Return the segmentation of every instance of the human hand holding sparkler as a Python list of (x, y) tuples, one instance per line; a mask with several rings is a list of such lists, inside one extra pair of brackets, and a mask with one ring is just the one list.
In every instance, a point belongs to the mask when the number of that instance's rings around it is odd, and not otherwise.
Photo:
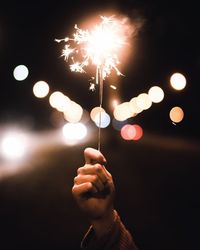
[(101, 235), (105, 230), (112, 223), (114, 216), (113, 202), (115, 190), (114, 184), (111, 175), (102, 164), (106, 162), (105, 158), (98, 150), (91, 148), (86, 148), (84, 152), (85, 161), (85, 165), (77, 170), (77, 175), (74, 179), (74, 185), (72, 191), (73, 195), (79, 206), (87, 216), (96, 231), (97, 235)]
[(114, 208), (113, 202), (114, 202), (115, 187), (113, 181), (112, 176), (106, 169), (103, 164), (104, 164), (106, 160), (99, 150), (91, 148), (86, 148), (84, 152), (85, 162), (84, 166), (79, 168), (77, 171), (77, 175), (74, 179), (74, 184), (72, 188), (72, 193), (79, 206), (89, 219), (91, 226), (89, 230), (83, 239), (81, 246), (82, 249), (92, 250), (103, 249), (110, 249), (138, 250), (134, 243), (131, 235), (122, 222), (117, 212)]

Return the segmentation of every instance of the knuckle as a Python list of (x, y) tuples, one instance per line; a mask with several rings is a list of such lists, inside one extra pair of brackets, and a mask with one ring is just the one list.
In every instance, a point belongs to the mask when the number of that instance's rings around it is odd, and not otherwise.
[(81, 176), (83, 175), (79, 174), (78, 175), (74, 177), (74, 183), (77, 184), (81, 181)]
[(86, 186), (87, 190), (90, 190), (92, 187), (93, 186), (91, 182), (87, 182), (89, 183), (86, 183)]
[(96, 164), (94, 167), (96, 172), (99, 173), (101, 173), (102, 169), (100, 164)]
[(74, 183), (77, 183), (78, 176), (77, 176), (75, 177), (74, 178)]
[(72, 188), (72, 190), (71, 190), (73, 195), (76, 194), (76, 187), (75, 184)]
[(81, 168), (78, 168), (77, 173), (77, 175), (81, 174), (83, 169), (83, 167), (79, 167)]

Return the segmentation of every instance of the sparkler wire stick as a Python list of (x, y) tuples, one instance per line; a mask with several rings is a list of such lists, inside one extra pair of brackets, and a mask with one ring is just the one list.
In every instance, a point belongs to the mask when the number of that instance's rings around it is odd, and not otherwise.
[[(103, 95), (103, 66), (101, 66), (100, 69), (100, 71), (98, 75), (100, 79), (99, 80), (99, 105), (100, 109), (99, 118), (98, 135), (98, 149), (100, 152), (101, 144), (101, 127), (102, 111)], [(98, 70), (99, 72), (99, 69)]]

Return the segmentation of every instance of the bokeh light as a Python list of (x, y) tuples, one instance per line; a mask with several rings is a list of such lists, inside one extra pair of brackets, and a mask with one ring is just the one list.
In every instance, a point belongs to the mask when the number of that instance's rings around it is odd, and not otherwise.
[(113, 113), (114, 118), (119, 121), (123, 121), (131, 117), (132, 117), (133, 113), (129, 102), (125, 102), (123, 103), (122, 103), (116, 106)]
[(143, 110), (146, 110), (150, 108), (152, 104), (152, 102), (148, 94), (144, 93), (141, 93), (141, 95), (140, 93), (136, 99), (137, 106)]
[(62, 131), (65, 139), (66, 143), (71, 144), (76, 143), (76, 142), (81, 140), (86, 137), (87, 133), (87, 129), (85, 125), (81, 123), (66, 123), (63, 127)]
[(61, 92), (60, 91), (56, 91), (52, 93), (49, 98), (49, 102), (52, 107), (57, 109), (58, 111), (62, 112), (66, 110), (70, 107), (71, 103), (71, 100)]
[(137, 140), (141, 139), (141, 138), (143, 135), (143, 130), (141, 126), (137, 124), (134, 124), (133, 126), (135, 130), (135, 134), (133, 138), (133, 140)]
[(110, 123), (110, 119), (111, 121), (109, 114), (108, 114), (105, 112), (101, 112), (101, 114), (99, 113), (96, 114), (95, 119), (95, 123), (97, 127), (103, 128), (107, 127)]
[(49, 87), (48, 83), (47, 83), (44, 81), (39, 81), (35, 83), (33, 87), (33, 94), (38, 98), (43, 98), (47, 96), (49, 92)]
[(172, 87), (176, 90), (181, 90), (185, 88), (186, 84), (186, 79), (184, 75), (180, 73), (176, 72), (178, 73), (174, 73), (170, 78), (170, 83)]
[(17, 81), (21, 81), (25, 80), (28, 76), (29, 72), (28, 68), (24, 65), (19, 65), (15, 67), (13, 71), (13, 75), (14, 77)]
[(18, 132), (8, 132), (2, 137), (1, 144), (1, 152), (3, 157), (7, 159), (16, 159), (20, 158), (25, 155), (26, 149), (26, 136)]
[(142, 112), (144, 110), (138, 106), (137, 103), (137, 97), (133, 97), (130, 101), (129, 104), (130, 102), (130, 107), (132, 111), (132, 113), (136, 115), (137, 114)]
[(164, 91), (158, 86), (154, 86), (149, 89), (148, 94), (150, 98), (153, 103), (157, 103), (161, 102), (164, 98)]
[(96, 115), (100, 113), (101, 112), (102, 113), (106, 111), (101, 107), (97, 106), (99, 107), (95, 107), (91, 110), (90, 115), (90, 116), (93, 122), (94, 121), (95, 122)]
[(134, 141), (141, 139), (141, 138), (143, 135), (143, 130), (141, 126), (137, 124), (132, 124), (134, 125), (128, 124), (127, 124), (122, 127), (120, 132), (121, 136), (124, 140), (136, 140)]
[(69, 106), (67, 107), (66, 108), (63, 112), (63, 113), (65, 120), (66, 120), (71, 123), (76, 123), (80, 121), (82, 117), (83, 113), (83, 110), (81, 106), (75, 102), (73, 101), (71, 101)]
[(177, 106), (175, 107), (173, 107), (170, 111), (169, 116), (172, 122), (178, 123), (182, 121), (184, 117), (184, 113), (183, 109)]
[(125, 125), (124, 125), (121, 129), (120, 133), (122, 138), (125, 140), (133, 140), (134, 137), (136, 133), (135, 129), (131, 124), (127, 124)]

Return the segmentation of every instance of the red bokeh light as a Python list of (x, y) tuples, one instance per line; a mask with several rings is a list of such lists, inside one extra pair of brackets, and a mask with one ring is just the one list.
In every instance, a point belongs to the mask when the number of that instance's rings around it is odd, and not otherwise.
[(123, 126), (120, 132), (121, 132), (121, 137), (125, 140), (131, 140), (135, 137), (136, 133), (136, 131), (134, 127), (132, 126), (134, 125), (127, 124)]
[(122, 127), (120, 132), (121, 136), (124, 140), (139, 140), (143, 135), (143, 131), (142, 127), (136, 124), (132, 125), (131, 124), (127, 124)]
[(143, 131), (142, 127), (136, 124), (132, 125), (134, 128), (136, 132), (134, 138), (133, 136), (133, 140), (137, 140), (141, 139), (141, 138), (143, 135)]

